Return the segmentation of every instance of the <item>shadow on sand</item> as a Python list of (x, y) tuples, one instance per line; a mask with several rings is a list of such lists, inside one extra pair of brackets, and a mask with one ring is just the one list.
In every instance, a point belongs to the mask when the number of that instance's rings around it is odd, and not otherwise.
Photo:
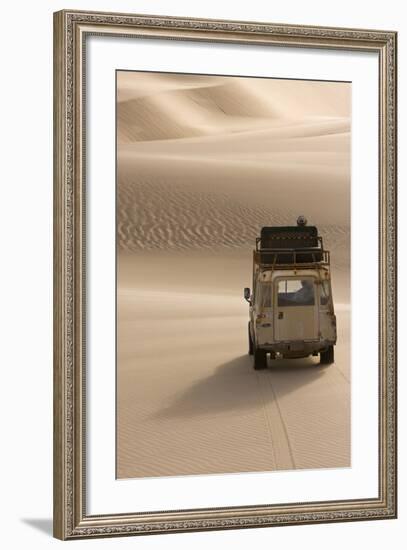
[(267, 369), (260, 371), (254, 371), (251, 357), (244, 355), (227, 362), (219, 366), (212, 375), (196, 382), (185, 391), (176, 396), (172, 404), (154, 414), (154, 418), (187, 417), (198, 415), (213, 414), (224, 411), (238, 409), (244, 410), (258, 406), (259, 400), (259, 385), (264, 386), (267, 390), (262, 392), (262, 397), (267, 396), (270, 401), (274, 398), (271, 386), (278, 381), (279, 389), (278, 393), (279, 397), (295, 391), (300, 388), (304, 388), (326, 374), (329, 367), (321, 366), (315, 358), (277, 360), (269, 361)]

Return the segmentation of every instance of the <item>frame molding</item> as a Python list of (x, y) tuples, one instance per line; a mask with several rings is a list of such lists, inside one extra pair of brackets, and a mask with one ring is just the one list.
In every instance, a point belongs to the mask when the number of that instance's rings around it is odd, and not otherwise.
[[(397, 513), (397, 442), (396, 317), (397, 207), (396, 200), (397, 140), (396, 123), (397, 86), (396, 79), (397, 33), (390, 31), (365, 30), (157, 16), (71, 11), (64, 10), (54, 14), (54, 536), (60, 539), (274, 526), (281, 525), (395, 518)], [(85, 298), (85, 239), (83, 222), (85, 213), (83, 115), (84, 39), (90, 34), (159, 38), (163, 39), (274, 45), (370, 51), (379, 53), (379, 160), (379, 444), (379, 498), (370, 499), (190, 510), (181, 511), (90, 516), (86, 514), (85, 423)]]

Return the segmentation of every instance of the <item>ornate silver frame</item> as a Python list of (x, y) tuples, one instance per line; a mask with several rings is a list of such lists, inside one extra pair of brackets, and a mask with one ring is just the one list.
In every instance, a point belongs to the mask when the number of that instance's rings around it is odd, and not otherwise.
[[(396, 518), (396, 403), (396, 83), (396, 32), (385, 31), (281, 25), (250, 22), (177, 18), (172, 17), (71, 11), (61, 11), (54, 14), (54, 536), (61, 539), (255, 527), (296, 524)], [(83, 147), (83, 54), (86, 35), (95, 33), (122, 36), (135, 36), (168, 39), (327, 48), (376, 52), (379, 57), (380, 130), (379, 135), (379, 357), (379, 498), (370, 499), (223, 508), (91, 516), (86, 514), (85, 425), (85, 379), (84, 356), (85, 330), (85, 236), (83, 223), (85, 210)]]

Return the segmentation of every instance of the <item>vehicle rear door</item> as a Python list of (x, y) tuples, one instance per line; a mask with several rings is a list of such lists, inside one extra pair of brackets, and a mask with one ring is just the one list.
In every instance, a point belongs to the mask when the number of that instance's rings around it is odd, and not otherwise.
[(282, 342), (316, 340), (319, 336), (319, 326), (318, 305), (315, 278), (311, 276), (297, 277), (277, 278), (274, 284), (274, 340), (277, 342)]

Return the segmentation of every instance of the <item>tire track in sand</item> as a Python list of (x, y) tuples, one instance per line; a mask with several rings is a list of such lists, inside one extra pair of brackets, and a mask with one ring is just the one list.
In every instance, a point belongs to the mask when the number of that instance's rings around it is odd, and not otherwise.
[[(269, 370), (255, 373), (259, 388), (259, 394), (261, 399), (263, 412), (267, 426), (269, 430), (272, 445), (273, 463), (274, 469), (279, 470), (289, 470), (296, 469), (296, 465), (293, 452), (288, 433), (278, 401), (276, 393), (273, 387)], [(272, 399), (270, 401), (270, 391), (272, 395)]]

